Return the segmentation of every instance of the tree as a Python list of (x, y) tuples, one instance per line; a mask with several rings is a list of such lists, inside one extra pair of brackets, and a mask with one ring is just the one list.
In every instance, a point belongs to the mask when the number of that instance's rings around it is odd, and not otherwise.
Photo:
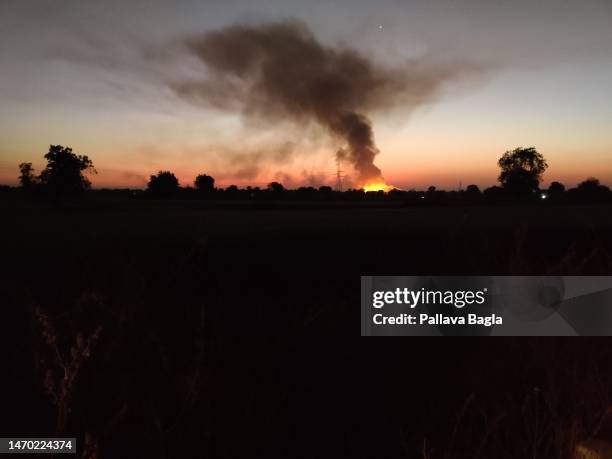
[(465, 196), (467, 200), (472, 201), (478, 200), (481, 196), (481, 192), (478, 186), (474, 184), (471, 184), (466, 187), (465, 194)]
[(478, 196), (482, 193), (481, 192), (478, 186), (474, 184), (471, 184), (466, 187), (465, 193), (469, 195), (473, 195)]
[(268, 184), (268, 189), (273, 192), (277, 193), (281, 193), (286, 190), (285, 189), (283, 185), (281, 183), (277, 182), (272, 182)]
[(500, 175), (498, 179), (504, 188), (512, 194), (516, 196), (530, 196), (537, 190), (543, 174), (548, 165), (543, 156), (533, 147), (527, 148), (517, 148), (511, 151), (506, 151), (502, 157), (498, 160), (498, 164), (501, 169)]
[(147, 190), (150, 193), (154, 196), (161, 197), (168, 197), (179, 191), (179, 184), (178, 180), (172, 172), (168, 171), (160, 171), (155, 175), (151, 175), (148, 183)]
[(588, 192), (602, 189), (607, 187), (601, 185), (599, 180), (593, 177), (590, 177), (577, 185), (577, 190)]
[(565, 187), (562, 183), (555, 181), (553, 181), (550, 185), (548, 189), (548, 194), (551, 200), (552, 199), (557, 199), (561, 197), (565, 191)]
[(87, 178), (82, 174), (86, 172), (96, 173), (92, 161), (85, 155), (76, 155), (70, 148), (59, 145), (50, 145), (49, 151), (44, 157), (47, 161), (47, 165), (41, 173), (39, 177), (40, 183), (50, 192), (57, 195), (64, 194), (72, 194), (80, 192), (89, 188), (91, 184)]
[(425, 191), (425, 196), (429, 203), (430, 202), (434, 202), (438, 200), (442, 197), (441, 193), (437, 191), (436, 187), (432, 185), (428, 187), (426, 193)]
[(213, 177), (205, 174), (200, 174), (194, 179), (194, 184), (197, 190), (201, 192), (209, 193), (214, 191), (214, 185), (215, 181)]
[(606, 197), (610, 193), (610, 189), (606, 186), (601, 184), (599, 180), (592, 177), (585, 180), (578, 184), (576, 190), (580, 198), (590, 201), (597, 201), (601, 199)]
[(23, 163), (19, 164), (20, 174), (19, 179), (21, 186), (25, 189), (29, 189), (33, 187), (36, 183), (37, 179), (34, 175), (34, 169), (31, 162)]

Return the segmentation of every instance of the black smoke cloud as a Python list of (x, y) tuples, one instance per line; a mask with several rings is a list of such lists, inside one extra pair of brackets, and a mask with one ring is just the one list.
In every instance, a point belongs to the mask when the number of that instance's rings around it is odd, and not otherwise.
[(372, 125), (368, 115), (372, 110), (383, 109), (399, 104), (414, 108), (431, 101), (438, 92), (444, 82), (465, 70), (464, 66), (428, 65), (423, 59), (407, 63), (394, 69), (383, 68), (356, 51), (344, 48), (330, 48), (319, 43), (305, 24), (294, 20), (259, 25), (236, 24), (187, 39), (184, 43), (189, 51), (207, 66), (201, 78), (172, 84), (174, 89), (180, 95), (190, 101), (227, 109), (241, 108), (244, 114), (268, 120), (290, 119), (296, 122), (316, 121), (345, 144), (336, 154), (354, 165), (360, 184), (381, 179), (381, 170), (373, 163), (379, 150), (375, 146)]

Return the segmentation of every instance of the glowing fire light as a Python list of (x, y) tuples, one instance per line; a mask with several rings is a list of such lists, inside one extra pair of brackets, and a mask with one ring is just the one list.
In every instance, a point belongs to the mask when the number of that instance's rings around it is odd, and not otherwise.
[(377, 192), (379, 191), (388, 192), (394, 189), (394, 187), (386, 184), (383, 182), (377, 182), (373, 183), (369, 183), (362, 186), (365, 192)]

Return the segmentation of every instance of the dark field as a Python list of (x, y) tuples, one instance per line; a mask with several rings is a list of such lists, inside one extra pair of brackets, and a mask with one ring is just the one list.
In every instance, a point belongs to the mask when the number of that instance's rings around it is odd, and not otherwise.
[[(575, 442), (592, 436), (612, 392), (611, 347), (608, 339), (368, 339), (359, 337), (359, 275), (531, 275), (612, 275), (612, 208), (608, 206), (541, 206), (403, 207), (399, 204), (299, 205), (162, 201), (101, 199), (67, 202), (57, 206), (10, 197), (2, 199), (2, 337), (9, 352), (4, 364), (1, 429), (6, 435), (76, 436), (98, 451), (98, 457), (500, 457), (568, 457)], [(89, 354), (68, 370), (76, 375), (68, 391), (61, 383), (63, 370), (57, 356), (67, 363), (83, 352), (80, 342), (90, 343)], [(63, 402), (52, 401), (63, 386)]]

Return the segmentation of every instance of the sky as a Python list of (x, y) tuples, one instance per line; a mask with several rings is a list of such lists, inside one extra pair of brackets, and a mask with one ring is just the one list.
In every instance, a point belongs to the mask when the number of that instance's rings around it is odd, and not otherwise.
[[(314, 120), (252, 117), (244, 108), (193, 102), (176, 91), (177, 83), (210, 75), (210, 71), (182, 46), (186, 41), (235, 24), (258, 25), (289, 20), (301, 20), (323, 46), (354, 50), (382, 69), (404, 69), (408, 77), (418, 61), (429, 66), (456, 70), (423, 103), (407, 103), (400, 97), (367, 110), (379, 153), (374, 160), (387, 183), (406, 189), (434, 186), (446, 190), (473, 183), (483, 187), (494, 185), (498, 175), (497, 160), (507, 149), (535, 146), (549, 161), (543, 184), (558, 180), (570, 187), (591, 175), (612, 186), (612, 2), (608, 0), (349, 0), (345, 1), (245, 0), (148, 0), (89, 2), (70, 0), (1, 0), (0, 9), (0, 184), (17, 184), (18, 163), (31, 161), (39, 172), (44, 166), (44, 156), (50, 144), (61, 144), (91, 158), (99, 174), (90, 177), (94, 187), (144, 187), (149, 176), (159, 170), (172, 170), (185, 187), (201, 172), (214, 176), (218, 185), (263, 186), (274, 179), (288, 186), (335, 185), (335, 154), (343, 142)], [(340, 164), (349, 184), (356, 176), (351, 164)]]

